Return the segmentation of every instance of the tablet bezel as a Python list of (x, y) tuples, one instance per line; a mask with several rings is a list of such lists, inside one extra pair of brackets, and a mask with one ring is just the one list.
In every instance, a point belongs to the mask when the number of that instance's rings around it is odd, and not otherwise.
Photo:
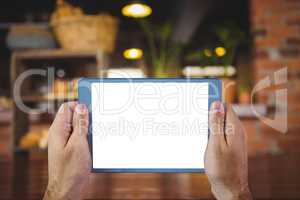
[[(123, 173), (157, 173), (183, 173), (204, 172), (204, 168), (143, 168), (117, 168), (112, 169), (106, 168), (93, 168), (93, 160), (92, 123), (92, 114), (91, 109), (92, 111), (91, 94), (91, 84), (94, 83), (109, 82), (120, 83), (129, 82), (127, 83), (134, 82), (170, 82), (168, 83), (175, 82), (189, 82), (198, 83), (209, 82), (209, 90), (208, 109), (211, 103), (217, 100), (222, 101), (222, 85), (221, 81), (217, 79), (189, 78), (81, 78), (78, 82), (78, 94), (79, 98), (78, 99), (79, 103), (85, 104), (88, 108), (89, 112), (89, 124), (88, 139), (91, 156), (92, 160), (92, 164), (91, 171), (93, 172), (118, 173), (122, 172)], [(217, 94), (213, 94), (215, 90)]]

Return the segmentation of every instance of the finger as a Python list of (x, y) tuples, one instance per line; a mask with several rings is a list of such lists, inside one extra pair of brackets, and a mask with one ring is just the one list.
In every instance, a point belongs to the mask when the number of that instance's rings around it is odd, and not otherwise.
[(226, 138), (228, 145), (230, 145), (236, 140), (238, 140), (238, 138), (243, 137), (244, 131), (244, 129), (239, 119), (235, 113), (231, 105), (228, 105), (227, 108), (227, 114), (225, 128), (225, 132)]
[(212, 103), (209, 114), (209, 128), (210, 132), (209, 139), (209, 144), (214, 146), (219, 144), (220, 145), (224, 144), (226, 143), (224, 135), (224, 126), (225, 110), (223, 105), (220, 101), (216, 101)]
[(75, 110), (73, 118), (73, 134), (83, 136), (87, 136), (88, 132), (89, 121), (88, 120), (88, 111), (85, 105), (83, 104), (78, 104), (75, 109)]
[(77, 102), (68, 102), (61, 105), (51, 126), (49, 132), (49, 145), (54, 142), (56, 145), (65, 146), (71, 133), (72, 129), (72, 124), (73, 114), (75, 107), (77, 104)]

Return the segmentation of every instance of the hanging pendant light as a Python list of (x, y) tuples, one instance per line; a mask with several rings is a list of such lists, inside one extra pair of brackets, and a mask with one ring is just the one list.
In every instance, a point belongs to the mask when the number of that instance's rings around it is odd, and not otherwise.
[(132, 60), (140, 59), (143, 55), (143, 53), (142, 49), (136, 48), (129, 48), (131, 49), (126, 49), (123, 53), (124, 58)]
[(143, 18), (149, 16), (152, 12), (152, 8), (149, 6), (139, 1), (135, 1), (129, 4), (128, 4), (122, 8), (122, 13), (124, 16), (136, 18)]

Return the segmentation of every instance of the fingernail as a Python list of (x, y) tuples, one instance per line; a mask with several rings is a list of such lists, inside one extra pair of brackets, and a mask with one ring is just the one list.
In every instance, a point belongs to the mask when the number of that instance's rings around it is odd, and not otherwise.
[(83, 104), (78, 104), (75, 109), (75, 111), (79, 114), (86, 114), (87, 113), (87, 109), (85, 105)]
[(224, 108), (223, 110), (223, 105), (220, 101), (216, 101), (212, 103), (212, 110), (218, 112), (223, 112)]
[(64, 105), (66, 104), (64, 104), (60, 106), (57, 112), (57, 113), (62, 114), (63, 114), (68, 107), (66, 106)]

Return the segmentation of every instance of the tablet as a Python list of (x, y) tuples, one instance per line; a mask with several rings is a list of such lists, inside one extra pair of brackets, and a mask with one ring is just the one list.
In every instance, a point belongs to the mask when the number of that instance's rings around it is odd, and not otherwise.
[(79, 102), (85, 104), (89, 110), (89, 132), (88, 137), (92, 159), (92, 172), (204, 172), (204, 156), (209, 134), (208, 121), (208, 115), (210, 104), (216, 100), (221, 100), (221, 82), (216, 79), (162, 79), (142, 78), (138, 79), (116, 78), (91, 79), (83, 78), (78, 82)]

